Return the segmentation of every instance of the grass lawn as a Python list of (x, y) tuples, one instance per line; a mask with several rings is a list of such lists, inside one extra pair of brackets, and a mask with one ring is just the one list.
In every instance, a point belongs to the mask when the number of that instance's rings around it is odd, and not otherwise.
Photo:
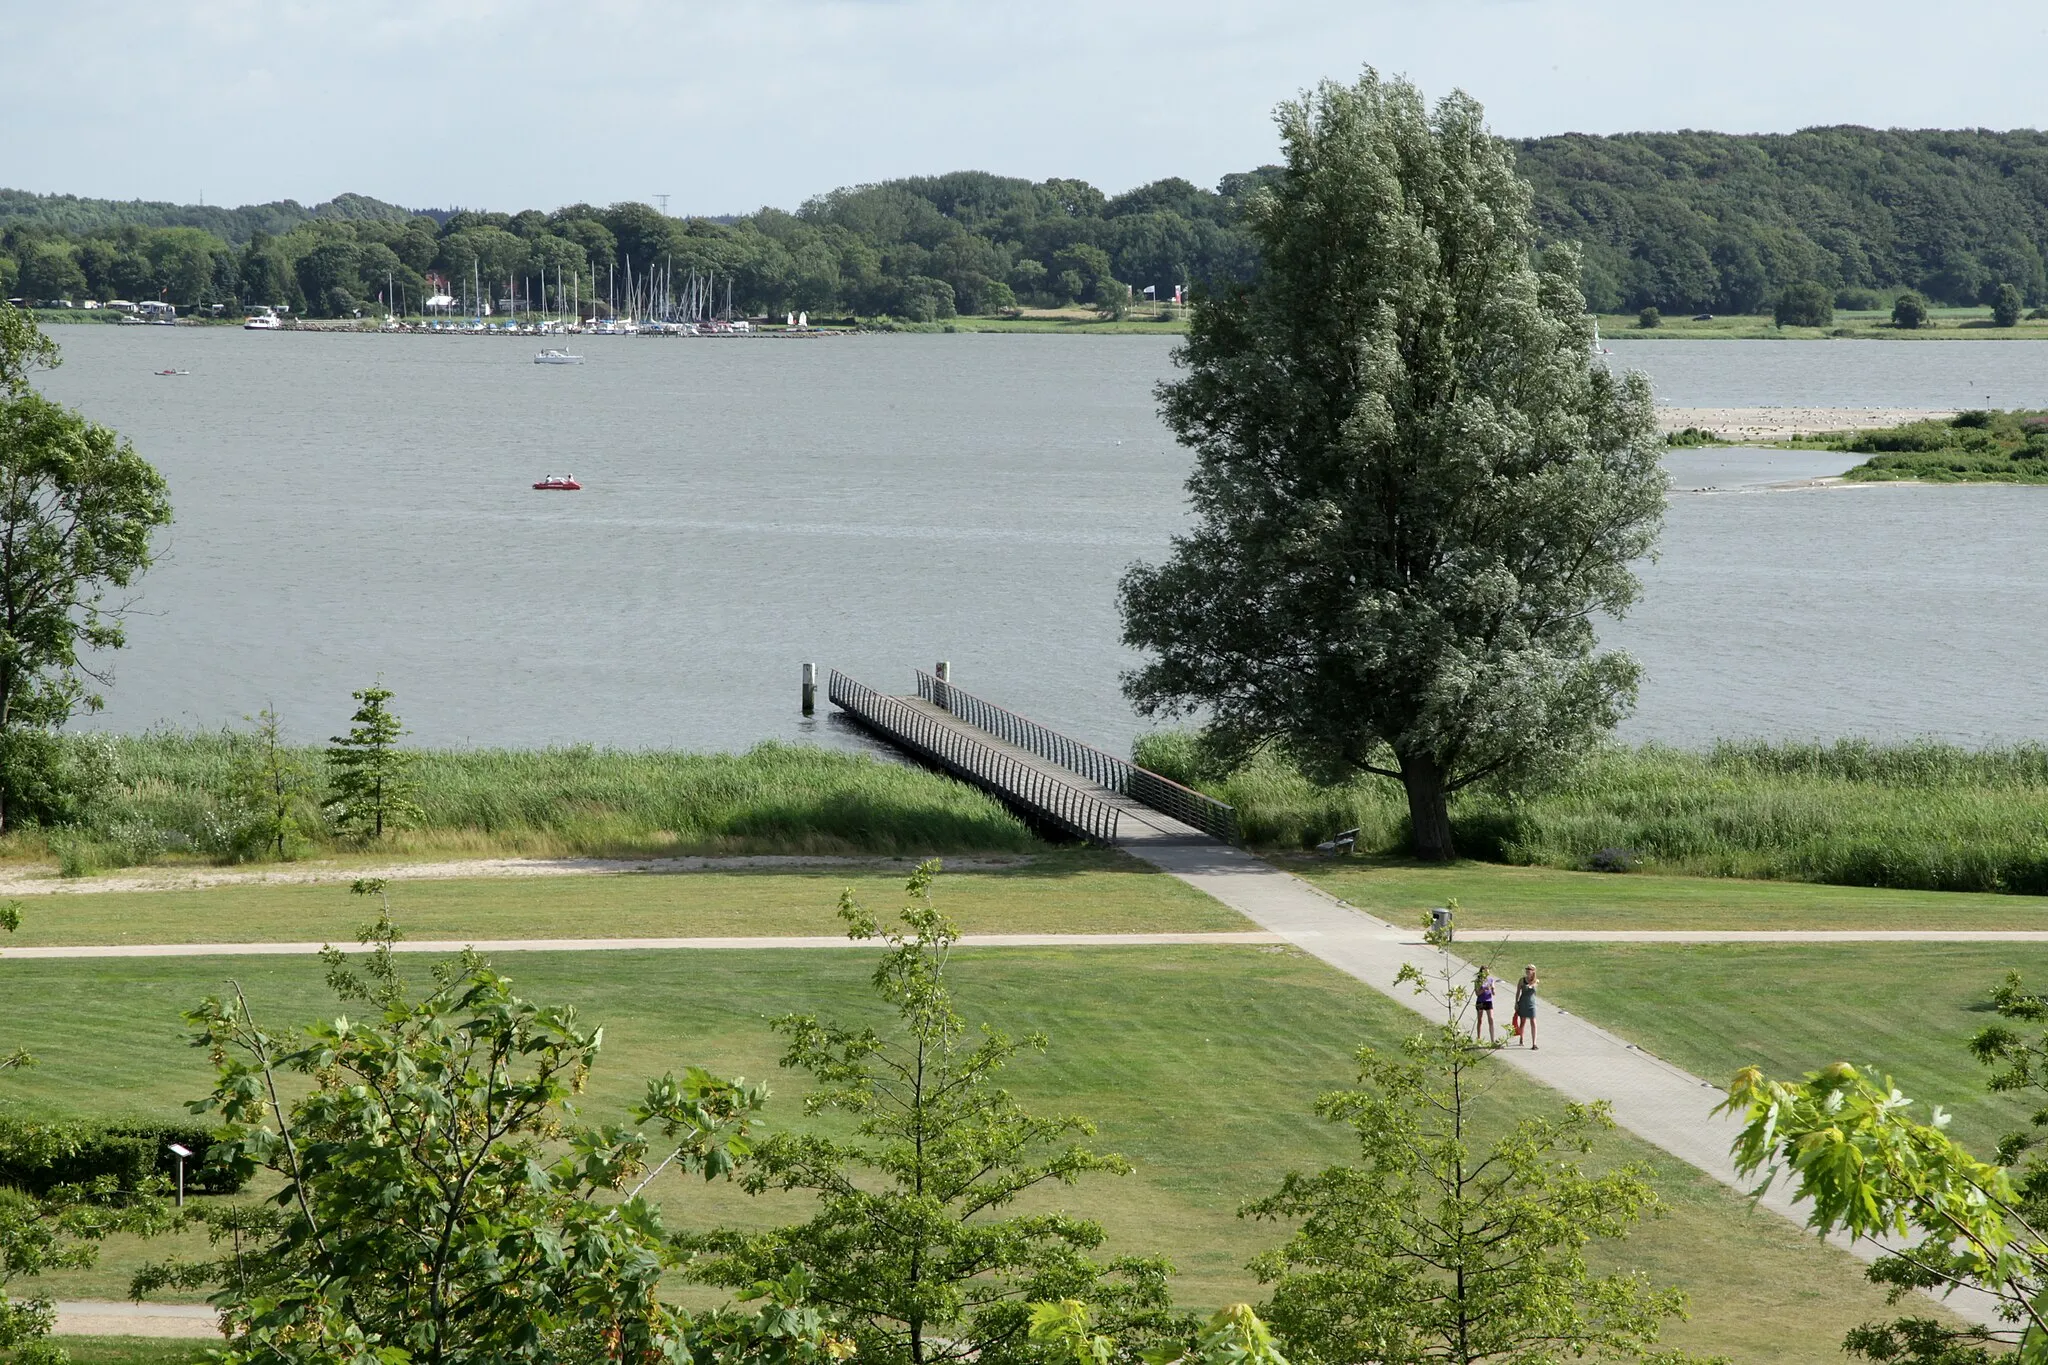
[[(1042, 1029), (1053, 1039), (1050, 1057), (1018, 1065), (1011, 1086), (1034, 1107), (1088, 1114), (1100, 1124), (1100, 1145), (1131, 1157), (1137, 1173), (1060, 1195), (1106, 1223), (1115, 1249), (1165, 1251), (1182, 1267), (1176, 1293), (1195, 1308), (1258, 1295), (1242, 1264), (1281, 1231), (1238, 1221), (1234, 1209), (1287, 1171), (1343, 1157), (1349, 1144), (1308, 1112), (1317, 1092), (1351, 1080), (1351, 1050), (1365, 1038), (1388, 1044), (1413, 1027), (1413, 1015), (1291, 948), (1136, 948), (1081, 950), (962, 950), (955, 960), (955, 983), (966, 1013), (1014, 1031)], [(0, 1038), (41, 1054), (39, 1069), (0, 1078), (0, 1094), (39, 1110), (172, 1114), (207, 1083), (202, 1055), (186, 1046), (175, 1014), (234, 972), (267, 1028), (317, 1013), (325, 1000), (318, 963), (298, 959), (214, 960), (0, 962)], [(743, 953), (526, 954), (507, 965), (535, 998), (571, 1002), (607, 1027), (606, 1056), (585, 1103), (595, 1121), (616, 1117), (644, 1077), (691, 1062), (749, 1076), (776, 1075), (775, 1122), (799, 1122), (797, 1077), (776, 1072), (765, 1017), (800, 1008), (854, 1021), (879, 1013), (865, 983), (873, 960), (857, 954)], [(1655, 1160), (1672, 1212), (1628, 1242), (1623, 1259), (1694, 1294), (1694, 1321), (1674, 1330), (1673, 1343), (1754, 1362), (1831, 1360), (1844, 1329), (1884, 1311), (1855, 1264), (1675, 1163)], [(802, 1205), (747, 1199), (730, 1187), (669, 1184), (662, 1191), (672, 1224), (783, 1220)], [(63, 1296), (117, 1295), (134, 1263), (168, 1248), (114, 1245), (103, 1268), (52, 1283)], [(1493, 1118), (1548, 1101), (1536, 1088), (1505, 1072), (1492, 1099)], [(1653, 1154), (1619, 1134), (1608, 1148), (1614, 1156), (1653, 1160)]]
[(1998, 1135), (2025, 1127), (2029, 1112), (2041, 1106), (2041, 1095), (1994, 1095), (1985, 1090), (1985, 1072), (1966, 1052), (1966, 1039), (1993, 1019), (1987, 995), (2015, 967), (2037, 986), (2048, 985), (2048, 945), (1611, 945), (1543, 944), (1509, 954), (1539, 963), (1547, 998), (1710, 1080), (1723, 1081), (1752, 1062), (1777, 1077), (1792, 1077), (1842, 1059), (1891, 1073), (1907, 1095), (1924, 1105), (1938, 1103), (1954, 1114), (1952, 1132), (1987, 1158)]
[(1988, 893), (1909, 891), (1791, 882), (1645, 874), (1608, 874), (1464, 861), (1447, 866), (1365, 857), (1334, 860), (1295, 857), (1276, 861), (1369, 913), (1406, 926), (1453, 897), (1460, 901), (1458, 923), (1470, 927), (1572, 929), (2048, 929), (2048, 898)]
[(201, 1365), (211, 1342), (194, 1339), (157, 1339), (129, 1336), (61, 1336), (55, 1340), (68, 1354), (73, 1365)]
[[(836, 934), (844, 929), (836, 915), (838, 897), (849, 886), (869, 907), (885, 911), (899, 906), (906, 873), (850, 866), (800, 870), (393, 881), (389, 891), (395, 919), (409, 938), (637, 937)], [(940, 900), (967, 932), (1241, 931), (1255, 927), (1221, 903), (1134, 859), (1110, 852), (1074, 850), (1050, 853), (1013, 867), (947, 872), (939, 879)], [(375, 907), (340, 884), (255, 884), (192, 890), (48, 895), (25, 900), (22, 928), (7, 942), (22, 945), (353, 940), (358, 926), (375, 916)]]

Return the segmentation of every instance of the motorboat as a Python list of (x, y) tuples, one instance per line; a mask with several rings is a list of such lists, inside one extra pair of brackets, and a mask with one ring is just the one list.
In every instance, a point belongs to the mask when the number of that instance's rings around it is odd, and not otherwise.
[(282, 328), (282, 320), (273, 313), (264, 313), (247, 319), (242, 326), (246, 330), (278, 330)]
[(169, 369), (162, 369), (154, 373), (159, 376), (182, 376), (191, 374), (189, 370)]
[(583, 356), (552, 348), (537, 354), (534, 359), (535, 364), (579, 364), (583, 362)]
[(540, 491), (579, 491), (583, 486), (571, 475), (547, 475), (532, 485), (533, 489)]

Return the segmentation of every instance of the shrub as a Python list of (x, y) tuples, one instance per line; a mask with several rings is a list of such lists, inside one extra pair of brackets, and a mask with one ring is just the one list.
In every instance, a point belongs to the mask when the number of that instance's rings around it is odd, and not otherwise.
[(1944, 431), (1917, 426), (1888, 430), (1865, 431), (1849, 442), (1848, 449), (1855, 453), (1921, 453), (1948, 449), (1953, 443)]
[(1879, 309), (1883, 306), (1882, 296), (1872, 289), (1857, 287), (1849, 287), (1837, 291), (1835, 297), (1835, 307), (1842, 310), (1853, 311), (1871, 311)]
[(1718, 434), (1710, 430), (1696, 427), (1688, 427), (1667, 433), (1664, 438), (1665, 444), (1674, 447), (1695, 447), (1723, 443)]
[(1607, 873), (1626, 873), (1634, 870), (1639, 860), (1633, 851), (1625, 848), (1609, 846), (1595, 851), (1587, 861), (1588, 870)]
[(1833, 324), (1833, 305), (1830, 293), (1818, 282), (1806, 281), (1788, 286), (1779, 296), (1774, 309), (1774, 321), (1781, 326), (1827, 327)]
[(2015, 327), (2020, 319), (2023, 307), (2023, 299), (2018, 289), (2009, 282), (1998, 286), (1992, 305), (1994, 324), (2000, 327)]
[(1917, 329), (1926, 324), (1928, 317), (1927, 301), (1918, 293), (1910, 290), (1899, 295), (1894, 303), (1892, 311), (1892, 322), (1895, 327), (1908, 330)]
[(1984, 410), (1965, 410), (1956, 414), (1950, 421), (1951, 428), (1982, 430), (1992, 427), (1993, 414)]
[(205, 1165), (214, 1139), (208, 1130), (185, 1124), (147, 1121), (100, 1123), (39, 1123), (0, 1117), (0, 1183), (42, 1197), (61, 1184), (85, 1184), (108, 1178), (120, 1190), (133, 1191), (155, 1175), (171, 1175), (175, 1164), (166, 1147), (174, 1142), (195, 1153), (186, 1163), (187, 1188), (205, 1194), (237, 1193), (246, 1182), (230, 1168)]
[(1639, 313), (1637, 319), (1638, 327), (1645, 330), (1659, 328), (1662, 320), (1660, 312), (1655, 306), (1643, 308)]

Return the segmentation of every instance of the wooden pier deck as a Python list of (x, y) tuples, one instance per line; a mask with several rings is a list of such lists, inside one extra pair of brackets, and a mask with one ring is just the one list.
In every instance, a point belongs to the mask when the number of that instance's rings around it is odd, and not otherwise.
[(918, 671), (918, 693), (899, 696), (879, 692), (833, 669), (828, 680), (828, 699), (877, 737), (993, 795), (1031, 821), (1085, 840), (1110, 846), (1179, 841), (1237, 843), (1235, 812), (1227, 805), (977, 697), (929, 673)]

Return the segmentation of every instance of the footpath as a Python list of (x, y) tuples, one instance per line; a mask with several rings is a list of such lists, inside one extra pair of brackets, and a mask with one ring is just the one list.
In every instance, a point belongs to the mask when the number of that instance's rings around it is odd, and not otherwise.
[[(1458, 931), (1465, 942), (1544, 944), (1815, 944), (1881, 942), (1961, 943), (2048, 943), (2048, 931), (1789, 931), (1515, 930), (1481, 928)], [(470, 948), (484, 955), (527, 952), (834, 950), (871, 948), (873, 944), (837, 936), (606, 937), (400, 940), (392, 945), (395, 952), (453, 955)], [(1268, 931), (965, 934), (957, 942), (965, 948), (1273, 945), (1296, 942), (1282, 932)], [(329, 944), (311, 940), (7, 947), (4, 957), (25, 960), (54, 959), (315, 955)], [(1420, 946), (1418, 932), (1399, 929), (1344, 906), (1364, 922), (1352, 929), (1351, 937), (1399, 948)], [(1306, 883), (1299, 883), (1308, 894), (1345, 905)], [(1289, 874), (1267, 867), (1273, 875), (1298, 881)], [(1133, 847), (1133, 853), (1162, 866), (1149, 855)]]

